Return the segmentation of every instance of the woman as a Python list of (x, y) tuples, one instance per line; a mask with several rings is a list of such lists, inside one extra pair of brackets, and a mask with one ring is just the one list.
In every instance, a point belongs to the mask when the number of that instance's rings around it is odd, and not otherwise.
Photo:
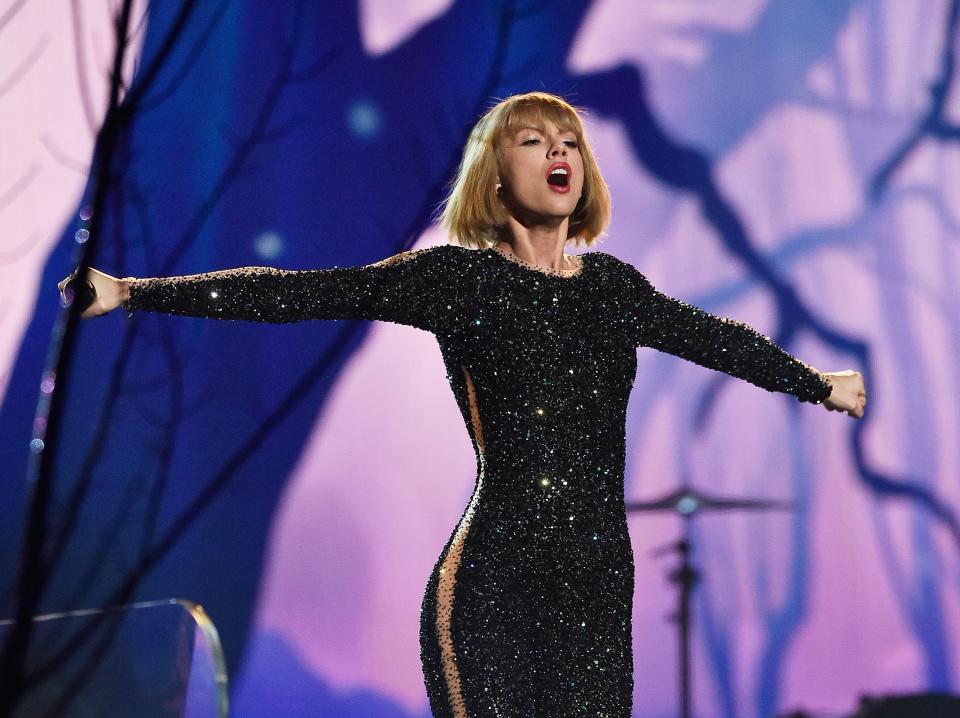
[(649, 346), (815, 404), (861, 418), (866, 400), (859, 372), (822, 373), (794, 358), (747, 325), (713, 315), (662, 294), (635, 268), (603, 252), (566, 255), (567, 242), (593, 244), (608, 222), (611, 203), (576, 110), (558, 97), (538, 92), (509, 97), (489, 110), (473, 129), (441, 220), (458, 243), (405, 252), (367, 266), (305, 271), (245, 268), (174, 278), (117, 279), (91, 269), (97, 300), (82, 316), (101, 314), (116, 308), (218, 318), (277, 322), (341, 318), (386, 320), (425, 329), (437, 335), (451, 385), (476, 452), (478, 471), (474, 493), (429, 577), (421, 611), (421, 658), (433, 715), (455, 718), (541, 716), (629, 716), (632, 702), (631, 617), (634, 571), (623, 496), (626, 406), (636, 369), (636, 347)]

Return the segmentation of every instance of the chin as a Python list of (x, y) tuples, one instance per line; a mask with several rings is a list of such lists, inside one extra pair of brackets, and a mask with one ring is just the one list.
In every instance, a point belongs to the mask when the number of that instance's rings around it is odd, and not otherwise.
[(576, 208), (576, 203), (563, 197), (551, 197), (548, 201), (537, 203), (523, 209), (524, 224), (550, 224), (557, 223), (570, 218)]
[(568, 219), (574, 212), (576, 208), (575, 203), (567, 203), (562, 207), (558, 208), (552, 213), (555, 218), (560, 219)]

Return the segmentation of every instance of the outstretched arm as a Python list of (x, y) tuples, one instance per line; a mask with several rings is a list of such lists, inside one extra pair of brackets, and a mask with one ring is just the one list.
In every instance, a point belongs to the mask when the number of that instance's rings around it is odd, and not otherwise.
[(160, 278), (114, 278), (92, 269), (88, 277), (97, 291), (97, 301), (80, 316), (97, 316), (120, 306), (132, 311), (148, 311), (207, 318), (272, 322), (294, 322), (311, 319), (379, 319), (436, 331), (451, 317), (456, 290), (452, 283), (457, 274), (450, 265), (457, 260), (448, 244), (398, 254), (371, 265), (313, 270), (283, 270), (266, 267), (247, 267), (183, 276)]
[(824, 373), (802, 362), (745, 323), (712, 314), (692, 305), (664, 294), (655, 288), (644, 275), (632, 268), (630, 285), (632, 314), (628, 321), (636, 346), (646, 346), (678, 356), (703, 366), (734, 376), (771, 391), (793, 394), (802, 401), (824, 405), (829, 410), (847, 411), (850, 416), (861, 417), (866, 400), (861, 374), (851, 371)]

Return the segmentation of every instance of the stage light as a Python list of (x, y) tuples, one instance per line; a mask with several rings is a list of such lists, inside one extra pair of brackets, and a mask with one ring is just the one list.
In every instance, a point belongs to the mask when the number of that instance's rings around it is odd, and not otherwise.
[(368, 139), (380, 134), (383, 122), (380, 110), (371, 102), (364, 100), (359, 100), (349, 106), (347, 112), (347, 121), (352, 132), (359, 138)]
[(266, 231), (257, 236), (254, 241), (254, 251), (260, 257), (266, 259), (274, 259), (282, 253), (284, 248), (284, 240), (278, 233), (271, 231)]

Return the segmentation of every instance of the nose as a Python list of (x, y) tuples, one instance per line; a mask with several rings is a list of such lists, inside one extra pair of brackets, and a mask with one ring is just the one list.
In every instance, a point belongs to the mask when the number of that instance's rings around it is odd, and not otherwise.
[(567, 148), (562, 141), (556, 141), (551, 148), (549, 156), (553, 157), (558, 155), (562, 156), (566, 156), (567, 152)]

